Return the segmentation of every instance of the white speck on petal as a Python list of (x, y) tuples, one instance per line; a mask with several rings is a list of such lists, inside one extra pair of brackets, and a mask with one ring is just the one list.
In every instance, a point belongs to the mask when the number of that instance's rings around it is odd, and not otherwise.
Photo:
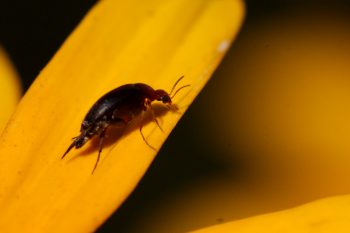
[(228, 48), (230, 44), (229, 41), (225, 40), (223, 41), (219, 44), (219, 45), (217, 49), (218, 52), (225, 52)]

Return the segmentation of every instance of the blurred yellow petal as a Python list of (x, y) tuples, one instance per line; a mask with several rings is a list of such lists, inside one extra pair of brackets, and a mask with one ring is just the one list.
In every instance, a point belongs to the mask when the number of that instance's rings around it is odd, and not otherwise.
[(192, 233), (224, 233), (228, 232), (243, 233), (259, 232), (262, 233), (278, 233), (283, 232), (287, 233), (291, 232), (296, 233), (328, 233), (330, 232), (345, 233), (349, 232), (350, 226), (350, 213), (349, 215), (350, 195), (330, 198), (317, 201), (295, 208), (287, 210), (236, 221), (231, 222), (194, 231)]
[[(348, 24), (349, 17), (340, 6), (330, 14), (328, 9), (321, 6), (318, 10), (316, 4), (312, 4), (306, 8), (302, 2), (298, 9), (296, 4), (269, 17), (265, 15), (248, 19), (232, 49), (228, 53), (203, 93), (194, 106), (191, 120), (187, 120), (187, 127), (194, 127), (198, 136), (191, 140), (191, 151), (180, 159), (171, 161), (186, 163), (186, 170), (194, 168), (195, 172), (189, 173), (191, 177), (183, 175), (183, 171), (178, 171), (181, 180), (167, 186), (166, 194), (147, 205), (146, 219), (140, 214), (129, 222), (138, 222), (138, 227), (132, 232), (147, 232), (158, 233), (170, 228), (177, 232), (183, 232), (217, 224), (290, 208), (323, 198), (332, 196), (350, 194), (350, 77), (349, 63), (350, 59), (350, 32)], [(194, 157), (205, 162), (201, 164), (192, 162)], [(134, 201), (131, 206), (144, 204)], [(147, 189), (148, 196), (155, 194)], [(192, 155), (193, 151), (198, 152), (198, 156)], [(185, 147), (186, 143), (178, 146)]]
[(127, 83), (142, 82), (168, 91), (179, 76), (185, 75), (184, 84), (191, 84), (191, 88), (181, 91), (174, 101), (180, 108), (181, 113), (166, 112), (158, 116), (165, 134), (152, 123), (145, 125), (144, 132), (149, 143), (155, 147), (159, 148), (189, 105), (202, 88), (228, 48), (242, 21), (243, 7), (241, 1), (233, 0), (205, 1), (201, 0), (188, 1), (182, 0), (121, 1), (105, 0), (98, 3), (72, 34), (40, 75), (22, 100), (12, 121), (6, 129), (0, 140), (0, 177), (2, 181), (0, 185), (0, 232), (92, 232), (118, 207), (134, 188), (153, 159), (156, 153), (144, 143), (136, 127), (117, 140), (112, 136), (102, 152), (102, 160), (92, 176), (91, 172), (97, 156), (97, 145), (90, 143), (80, 150), (73, 150), (65, 160), (59, 160), (71, 142), (71, 138), (78, 134), (81, 122), (89, 108), (101, 95), (114, 88)]
[(1, 110), (0, 115), (0, 135), (5, 125), (8, 121), (16, 106), (20, 98), (21, 90), (18, 75), (15, 70), (8, 58), (3, 48), (0, 45), (0, 100), (1, 98), (0, 105)]

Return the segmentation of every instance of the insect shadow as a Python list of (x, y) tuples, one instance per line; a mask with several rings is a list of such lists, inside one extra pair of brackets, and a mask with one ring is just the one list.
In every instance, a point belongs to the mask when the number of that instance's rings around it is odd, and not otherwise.
[[(120, 125), (113, 125), (107, 130), (106, 134), (106, 138), (103, 145), (103, 148), (106, 149), (112, 145), (117, 146), (117, 143), (121, 138), (126, 136), (135, 130), (139, 131), (141, 125), (143, 126), (154, 123), (156, 127), (160, 130), (155, 122), (154, 117), (159, 121), (161, 121), (161, 117), (170, 112), (180, 114), (177, 110), (168, 108), (162, 104), (156, 103), (152, 105), (154, 115), (149, 111), (145, 112), (139, 116), (135, 117), (131, 122), (126, 125), (118, 126)], [(93, 153), (91, 152), (96, 152), (96, 157), (99, 149), (99, 137), (94, 137), (88, 145), (87, 147), (86, 147), (78, 153), (78, 156), (74, 156), (69, 160), (75, 160), (81, 155), (87, 155)], [(153, 149), (151, 145), (153, 142), (144, 142), (146, 146), (151, 147), (148, 149)], [(143, 139), (140, 132), (140, 140), (142, 141)], [(103, 155), (103, 150), (102, 153)]]

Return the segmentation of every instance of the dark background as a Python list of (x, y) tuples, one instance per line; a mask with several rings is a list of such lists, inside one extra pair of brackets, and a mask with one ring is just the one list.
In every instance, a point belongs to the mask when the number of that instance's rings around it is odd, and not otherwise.
[[(28, 1), (14, 0), (0, 0), (0, 43), (5, 47), (16, 67), (21, 77), (24, 89), (28, 88), (39, 72), (45, 65), (64, 41), (65, 39), (76, 26), (85, 14), (97, 0), (69, 0), (55, 1), (33, 0)], [(241, 33), (244, 33), (245, 28), (257, 21), (268, 18), (272, 18), (283, 13), (293, 7), (307, 7), (312, 10), (310, 6), (320, 5), (317, 7), (332, 8), (340, 7), (349, 12), (350, 5), (350, 1), (344, 0), (267, 0), (262, 1), (258, 0), (246, 0), (247, 16)]]
[[(227, 164), (212, 159), (211, 153), (218, 153), (212, 145), (203, 143), (203, 138), (197, 136), (199, 132), (192, 130), (205, 127), (201, 121), (195, 120), (201, 117), (200, 113), (206, 100), (206, 94), (215, 91), (211, 86), (215, 86), (215, 74), (206, 88), (199, 96), (166, 142), (156, 159), (135, 191), (115, 214), (100, 228), (97, 232), (129, 232), (135, 222), (146, 213), (151, 210), (157, 199), (169, 192), (173, 192), (177, 187), (189, 185), (195, 180), (200, 179), (213, 173), (225, 173)], [(46, 64), (89, 9), (97, 1), (91, 0), (67, 0), (55, 1), (33, 0), (28, 1), (10, 0), (0, 0), (0, 43), (5, 48), (18, 71), (23, 85), (24, 92), (28, 89), (31, 83)], [(339, 10), (350, 13), (350, 1), (317, 1), (249, 0), (246, 1), (247, 9), (247, 15), (241, 31), (233, 47), (231, 53), (244, 41), (246, 32), (258, 22), (265, 20), (273, 20), (288, 14), (289, 10), (293, 8), (304, 8), (312, 12), (317, 4), (317, 8), (322, 8), (331, 10)], [(243, 174), (239, 171), (244, 169), (244, 162), (237, 156), (237, 174)]]

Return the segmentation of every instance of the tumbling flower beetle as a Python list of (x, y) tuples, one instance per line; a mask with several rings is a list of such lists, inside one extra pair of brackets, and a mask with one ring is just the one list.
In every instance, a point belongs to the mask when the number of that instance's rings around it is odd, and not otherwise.
[[(148, 85), (143, 83), (129, 84), (123, 85), (109, 92), (103, 96), (94, 104), (85, 117), (81, 125), (80, 135), (74, 138), (71, 144), (63, 155), (61, 159), (65, 157), (74, 146), (77, 149), (82, 147), (86, 142), (95, 136), (99, 136), (99, 147), (98, 156), (92, 172), (96, 169), (99, 161), (103, 146), (103, 143), (108, 127), (115, 124), (120, 124), (127, 125), (132, 119), (143, 111), (151, 110), (153, 119), (161, 130), (160, 126), (154, 114), (151, 103), (154, 101), (161, 101), (163, 104), (172, 105), (172, 98), (182, 89), (190, 85), (186, 85), (178, 88), (172, 96), (172, 93), (179, 82), (185, 76), (181, 76), (174, 84), (169, 94), (165, 91), (161, 89), (154, 90), (153, 88)], [(146, 140), (142, 132), (142, 123), (140, 126), (140, 132), (143, 139), (147, 145), (151, 147)]]

